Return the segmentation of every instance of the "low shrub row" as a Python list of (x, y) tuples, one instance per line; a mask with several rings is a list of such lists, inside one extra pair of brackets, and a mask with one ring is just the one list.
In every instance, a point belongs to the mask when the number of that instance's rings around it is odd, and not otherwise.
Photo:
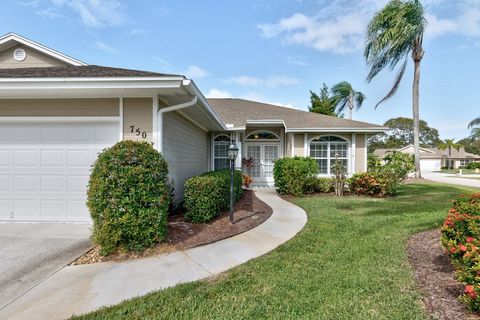
[(479, 169), (480, 169), (480, 162), (470, 162), (469, 164), (468, 162), (467, 168), (472, 170)]
[[(185, 196), (184, 200), (185, 214), (185, 219), (194, 223), (204, 223), (210, 221), (218, 216), (222, 212), (229, 208), (230, 198), (230, 171), (226, 169), (209, 172), (188, 179), (185, 185)], [(235, 170), (234, 175), (234, 183), (235, 201), (239, 200), (243, 193), (242, 185), (243, 179), (241, 171)]]
[(442, 244), (451, 258), (456, 270), (456, 274), (459, 281), (465, 285), (464, 295), (460, 299), (466, 302), (471, 310), (476, 312), (480, 311), (480, 193), (466, 195), (460, 195), (454, 202), (445, 220), (441, 230), (442, 234)]

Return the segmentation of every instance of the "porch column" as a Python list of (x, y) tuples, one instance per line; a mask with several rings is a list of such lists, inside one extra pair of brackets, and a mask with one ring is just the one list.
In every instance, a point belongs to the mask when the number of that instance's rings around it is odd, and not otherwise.
[(350, 167), (351, 169), (350, 173), (353, 174), (356, 172), (356, 133), (352, 133), (351, 153), (351, 162)]
[(237, 159), (236, 157), (235, 165), (236, 169), (242, 169), (242, 160), (243, 156), (242, 151), (242, 142), (240, 138), (241, 137), (241, 133), (240, 132), (236, 132), (235, 134), (234, 132), (234, 138), (236, 142), (236, 144), (238, 148), (239, 149)]
[(308, 133), (304, 133), (304, 156), (307, 157), (308, 155)]
[(158, 119), (159, 101), (157, 96), (152, 97), (152, 117), (153, 121), (152, 130), (152, 139), (154, 147), (156, 150), (160, 150), (159, 145), (160, 144), (158, 140), (159, 139), (158, 128)]

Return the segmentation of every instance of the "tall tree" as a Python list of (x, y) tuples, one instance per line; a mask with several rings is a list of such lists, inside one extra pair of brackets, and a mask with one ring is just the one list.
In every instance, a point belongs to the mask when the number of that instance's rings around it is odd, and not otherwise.
[[(413, 121), (411, 118), (399, 117), (387, 120), (383, 125), (389, 128), (386, 132), (372, 136), (368, 139), (368, 148), (369, 152), (373, 152), (374, 150), (379, 148), (392, 149), (397, 149), (408, 145), (413, 144)], [(437, 129), (430, 127), (426, 121), (420, 119), (420, 130), (419, 134), (420, 144), (421, 147), (436, 147), (440, 142), (439, 133)]]
[(312, 112), (323, 114), (331, 116), (338, 116), (335, 110), (335, 103), (333, 99), (329, 94), (329, 89), (324, 82), (319, 95), (312, 91), (310, 91), (310, 102), (309, 111)]
[(445, 140), (439, 143), (438, 147), (440, 150), (444, 150), (448, 149), (448, 159), (449, 167), (451, 166), (453, 170), (453, 167), (451, 161), (451, 155), (452, 149), (459, 151), (461, 147), (462, 149), (462, 145), (456, 142), (455, 143), (455, 139), (445, 139)]
[(349, 119), (352, 119), (353, 109), (356, 108), (357, 110), (361, 107), (363, 103), (366, 98), (362, 92), (356, 91), (353, 88), (351, 84), (346, 81), (343, 81), (335, 85), (331, 89), (338, 115), (339, 114), (344, 112), (347, 107), (349, 111)]
[(371, 81), (377, 74), (388, 66), (392, 70), (397, 66), (398, 62), (403, 61), (395, 80), (394, 84), (386, 96), (377, 103), (376, 108), (380, 104), (393, 96), (396, 92), (400, 84), (406, 69), (408, 58), (410, 54), (414, 63), (414, 75), (412, 91), (412, 104), (414, 128), (414, 151), (415, 157), (416, 177), (421, 178), (419, 148), (419, 133), (420, 129), (419, 118), (419, 97), (420, 63), (424, 55), (423, 44), (423, 36), (426, 25), (424, 8), (419, 0), (391, 0), (383, 9), (377, 12), (368, 26), (367, 37), (364, 53), (367, 64), (371, 67), (366, 81)]
[(470, 122), (468, 126), (468, 127), (471, 131), (471, 133), (470, 138), (473, 140), (480, 140), (480, 117), (478, 117)]
[(469, 129), (472, 129), (478, 126), (480, 126), (480, 117), (479, 117), (475, 119), (470, 122), (468, 126)]
[(478, 155), (480, 155), (480, 139), (472, 139), (472, 137), (468, 137), (470, 138), (465, 138), (458, 141), (458, 143), (464, 146), (466, 152), (472, 153)]

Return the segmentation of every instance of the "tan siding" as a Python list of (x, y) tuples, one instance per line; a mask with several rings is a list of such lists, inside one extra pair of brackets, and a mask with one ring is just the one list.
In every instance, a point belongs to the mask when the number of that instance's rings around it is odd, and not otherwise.
[(0, 100), (0, 116), (119, 116), (119, 108), (118, 99), (26, 99), (12, 100), (8, 99), (6, 100)]
[(295, 134), (294, 143), (294, 156), (304, 156), (304, 133), (298, 134), (299, 133)]
[[(153, 122), (152, 98), (128, 98), (124, 99), (123, 118), (123, 131), (125, 140), (144, 141), (152, 142)], [(140, 134), (137, 135), (137, 129), (139, 129)], [(144, 132), (146, 137), (141, 137)], [(133, 127), (133, 133), (132, 130), (132, 125)]]
[(170, 177), (174, 180), (175, 196), (176, 202), (182, 201), (184, 196), (184, 185), (187, 179), (191, 177), (208, 171), (209, 155), (208, 151), (209, 137), (208, 133), (204, 131), (177, 112), (170, 112), (163, 115), (163, 154), (168, 163)]
[(365, 156), (365, 147), (366, 149), (365, 140), (365, 135), (363, 134), (356, 134), (356, 155), (355, 172), (357, 173), (364, 172), (365, 170), (366, 161)]
[[(0, 68), (3, 69), (19, 68), (40, 67), (68, 66), (68, 64), (64, 62), (32, 49), (21, 45), (19, 45), (0, 52)], [(25, 50), (26, 54), (26, 58), (22, 61), (18, 61), (13, 58), (13, 53), (17, 48), (21, 48)]]

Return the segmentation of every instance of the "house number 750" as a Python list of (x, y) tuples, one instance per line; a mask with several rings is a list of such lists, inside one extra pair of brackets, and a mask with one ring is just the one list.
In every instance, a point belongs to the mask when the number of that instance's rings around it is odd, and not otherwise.
[(130, 125), (131, 133), (133, 133), (137, 136), (141, 136), (144, 140), (145, 139), (147, 138), (147, 134), (144, 130), (143, 132), (140, 128), (134, 128), (136, 127), (132, 125), (131, 127)]

